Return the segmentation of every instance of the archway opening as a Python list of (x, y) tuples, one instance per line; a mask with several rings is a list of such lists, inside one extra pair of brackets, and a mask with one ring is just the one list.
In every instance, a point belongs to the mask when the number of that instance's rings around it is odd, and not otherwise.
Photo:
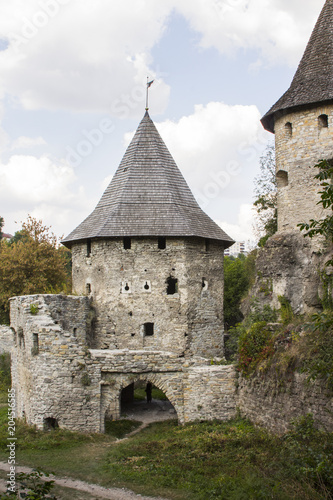
[(120, 412), (121, 418), (127, 418), (133, 420), (137, 420), (148, 423), (156, 421), (175, 419), (177, 418), (177, 413), (174, 407), (163, 390), (158, 387), (148, 379), (143, 380), (139, 380), (122, 389), (120, 396)]

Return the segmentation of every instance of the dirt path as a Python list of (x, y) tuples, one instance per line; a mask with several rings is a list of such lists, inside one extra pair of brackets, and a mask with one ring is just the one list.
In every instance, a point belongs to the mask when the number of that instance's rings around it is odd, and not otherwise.
[[(137, 401), (125, 408), (122, 418), (141, 421), (142, 425), (121, 439), (117, 440), (115, 444), (129, 438), (141, 431), (151, 423), (174, 418), (178, 418), (170, 402), (168, 401), (153, 400), (149, 405), (144, 401)], [(133, 492), (124, 488), (107, 488), (94, 484), (86, 483), (86, 482), (65, 477), (61, 478), (56, 476), (51, 476), (47, 479), (53, 479), (57, 485), (86, 493), (90, 496), (91, 500), (109, 499), (110, 500), (167, 500), (160, 497), (149, 497), (136, 494)], [(27, 473), (31, 472), (33, 468), (22, 466), (16, 466), (16, 473), (22, 472)], [(0, 462), (0, 470), (7, 472), (10, 468), (7, 462)], [(6, 492), (6, 487), (5, 480), (0, 479), (0, 492)]]
[[(136, 494), (133, 492), (124, 488), (107, 488), (94, 484), (87, 483), (83, 481), (69, 478), (60, 478), (56, 476), (50, 475), (47, 480), (54, 480), (57, 485), (68, 488), (81, 491), (90, 494), (92, 499), (126, 500), (167, 500), (160, 497), (149, 497)], [(22, 472), (27, 473), (31, 472), (33, 469), (29, 467), (21, 466), (16, 466), (16, 473)], [(5, 462), (0, 462), (0, 469), (6, 472), (9, 472), (9, 465)], [(0, 479), (0, 492), (6, 492), (6, 485), (5, 480)]]

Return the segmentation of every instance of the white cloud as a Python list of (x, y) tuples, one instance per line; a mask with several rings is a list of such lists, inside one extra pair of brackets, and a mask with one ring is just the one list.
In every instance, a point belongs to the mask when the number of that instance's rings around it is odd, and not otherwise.
[(215, 222), (232, 238), (236, 241), (241, 242), (253, 242), (258, 239), (253, 229), (255, 218), (255, 212), (252, 205), (248, 204), (242, 204), (239, 209), (237, 224), (231, 224), (223, 220), (216, 220)]
[(165, 108), (170, 90), (158, 73), (157, 62), (152, 60), (151, 50), (161, 38), (167, 25), (170, 14), (174, 9), (184, 15), (194, 29), (201, 34), (201, 47), (216, 47), (222, 53), (230, 53), (239, 49), (258, 49), (264, 62), (297, 64), (323, 2), (319, 0), (308, 2), (301, 0), (176, 0), (157, 2), (153, 0), (124, 0), (120, 2), (109, 2), (102, 0), (0, 0), (2, 15), (0, 21), (0, 38), (10, 40), (9, 48), (0, 52), (0, 97), (10, 94), (27, 109), (66, 109), (80, 111), (98, 111), (109, 112), (121, 117), (141, 115), (144, 98), (144, 84), (147, 73), (160, 83), (151, 94), (155, 112), (160, 112)]
[(248, 197), (252, 190), (253, 177), (257, 171), (258, 160), (266, 145), (269, 134), (262, 130), (259, 111), (255, 106), (227, 105), (221, 102), (210, 102), (206, 106), (200, 105), (195, 106), (194, 114), (181, 118), (178, 122), (166, 121), (156, 125), (162, 137), (203, 209), (217, 214), (222, 201), (226, 203), (244, 202), (244, 197)]
[(82, 219), (82, 213), (88, 211), (94, 205), (87, 199), (83, 187), (74, 188), (73, 184), (77, 180), (73, 170), (64, 160), (56, 164), (46, 156), (39, 157), (20, 155), (13, 155), (6, 164), (0, 163), (0, 195), (3, 205), (1, 215), (5, 220), (5, 230), (12, 232), (18, 230), (14, 223), (25, 220), (28, 214), (41, 218), (45, 224), (51, 225), (57, 234), (71, 231)]
[(259, 50), (262, 60), (269, 64), (282, 63), (297, 64), (301, 56), (316, 20), (323, 5), (323, 0), (313, 0), (309, 3), (301, 0), (178, 0), (177, 7), (189, 20), (192, 27), (202, 34), (201, 47), (215, 47), (222, 53), (232, 53), (239, 49), (252, 49)]
[[(130, 115), (141, 112), (144, 99), (144, 86), (146, 75), (158, 76), (152, 67), (149, 52), (161, 36), (170, 8), (152, 0), (112, 2), (101, 0), (41, 0), (11, 1), (1, 0), (0, 5), (6, 13), (0, 21), (0, 37), (9, 39), (10, 44), (7, 50), (0, 52), (0, 89), (3, 96), (6, 92), (17, 97), (26, 109), (37, 109), (41, 108), (104, 111), (112, 110), (115, 114), (121, 105), (127, 106), (127, 110)], [(159, 77), (160, 85), (155, 89), (156, 111), (161, 110), (165, 106), (169, 90)], [(140, 98), (140, 110), (136, 110)]]
[(19, 149), (23, 149), (30, 148), (36, 146), (44, 145), (47, 143), (46, 142), (41, 136), (34, 138), (23, 136), (19, 136), (16, 140), (12, 142), (11, 146), (11, 150)]

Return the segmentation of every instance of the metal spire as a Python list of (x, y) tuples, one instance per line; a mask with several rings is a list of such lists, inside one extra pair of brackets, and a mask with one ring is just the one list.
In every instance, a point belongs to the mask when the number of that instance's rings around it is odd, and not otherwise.
[(146, 86), (147, 84), (146, 95), (146, 106), (145, 110), (147, 111), (149, 110), (148, 103), (148, 91), (149, 87), (153, 84), (154, 80), (151, 80), (149, 83), (149, 78), (147, 75), (147, 82)]

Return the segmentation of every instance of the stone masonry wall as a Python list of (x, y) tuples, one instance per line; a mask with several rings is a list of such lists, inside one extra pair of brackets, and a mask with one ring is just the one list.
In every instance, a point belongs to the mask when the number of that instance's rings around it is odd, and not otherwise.
[(6, 353), (10, 353), (12, 348), (14, 344), (14, 334), (13, 330), (9, 327), (5, 325), (0, 325), (0, 354)]
[[(87, 432), (99, 432), (99, 424), (96, 420), (100, 410), (100, 374), (97, 366), (92, 363), (85, 343), (86, 321), (90, 308), (89, 299), (85, 297), (67, 297), (59, 295), (36, 295), (11, 298), (11, 325), (15, 332), (15, 345), (12, 356), (12, 384), (16, 391), (17, 415), (41, 429), (46, 419), (56, 419), (60, 427)], [(66, 320), (63, 324), (52, 316), (61, 313)]]
[(180, 423), (198, 419), (230, 418), (235, 412), (234, 390), (232, 384), (232, 368), (223, 366), (210, 366), (210, 360), (194, 356), (186, 358), (176, 352), (147, 349), (136, 350), (122, 349), (112, 350), (87, 348), (89, 334), (91, 312), (90, 299), (86, 297), (68, 297), (61, 295), (37, 295), (11, 298), (11, 323), (15, 336), (12, 360), (12, 384), (16, 391), (17, 415), (41, 429), (48, 419), (55, 419), (60, 427), (83, 432), (104, 432), (105, 417), (119, 418), (121, 410), (121, 391), (138, 380), (149, 381), (165, 392), (175, 409)]
[[(252, 421), (278, 433), (288, 431), (290, 420), (311, 412), (319, 426), (329, 431), (333, 430), (333, 404), (332, 399), (318, 381), (306, 386), (304, 375), (296, 374), (286, 381), (265, 379), (239, 379), (236, 390), (234, 366), (211, 365), (209, 360), (196, 357), (189, 358), (179, 357), (177, 353), (153, 350), (123, 350), (88, 349), (84, 341), (90, 306), (89, 299), (85, 297), (45, 296), (37, 295), (11, 298), (11, 313), (12, 327), (15, 332), (15, 343), (12, 356), (12, 384), (16, 391), (17, 415), (42, 429), (47, 419), (56, 419), (60, 427), (83, 432), (104, 432), (105, 417), (119, 418), (121, 410), (121, 391), (137, 381), (150, 381), (164, 392), (176, 410), (179, 422), (184, 423), (196, 420), (229, 419), (235, 416), (237, 406)], [(58, 319), (59, 310), (63, 311), (63, 324)], [(38, 347), (36, 343), (36, 334), (38, 334)]]
[(184, 418), (185, 422), (196, 420), (212, 420), (216, 419), (223, 420), (228, 420), (234, 417), (236, 413), (235, 386), (235, 373), (233, 365), (225, 366), (221, 365), (213, 366), (205, 366), (191, 367), (186, 374), (186, 382), (184, 388)]
[(313, 414), (316, 425), (328, 432), (333, 432), (333, 397), (328, 393), (323, 384), (317, 381), (307, 384), (306, 381), (306, 375), (296, 373), (290, 376), (288, 380), (274, 380), (268, 377), (263, 379), (259, 378), (255, 378), (250, 380), (240, 378), (236, 399), (237, 404), (242, 414), (254, 422), (276, 433), (281, 434), (289, 430), (291, 420), (304, 416), (309, 413)]
[[(322, 159), (333, 159), (333, 104), (320, 107), (292, 112), (275, 120), (276, 167), (278, 187), (278, 228), (279, 232), (298, 230), (297, 223), (306, 222), (313, 218), (318, 220), (323, 215), (323, 209), (316, 204), (319, 199), (318, 190), (318, 183), (313, 178), (317, 171), (312, 167)], [(328, 115), (328, 127), (322, 127), (322, 121), (318, 118), (322, 115)]]
[[(83, 294), (89, 293), (96, 311), (96, 319), (91, 347), (99, 349), (147, 349), (172, 351), (181, 354), (189, 353), (211, 358), (223, 356), (223, 248), (220, 243), (212, 241), (208, 250), (203, 238), (166, 238), (166, 249), (159, 249), (157, 238), (131, 238), (131, 249), (124, 249), (122, 238), (105, 240), (91, 240), (91, 254), (87, 257), (87, 243), (74, 244), (72, 249), (73, 261), (73, 286), (76, 293)], [(175, 293), (167, 294), (167, 282), (169, 278), (177, 280)], [(146, 335), (144, 325), (148, 323), (154, 324), (154, 335)]]

